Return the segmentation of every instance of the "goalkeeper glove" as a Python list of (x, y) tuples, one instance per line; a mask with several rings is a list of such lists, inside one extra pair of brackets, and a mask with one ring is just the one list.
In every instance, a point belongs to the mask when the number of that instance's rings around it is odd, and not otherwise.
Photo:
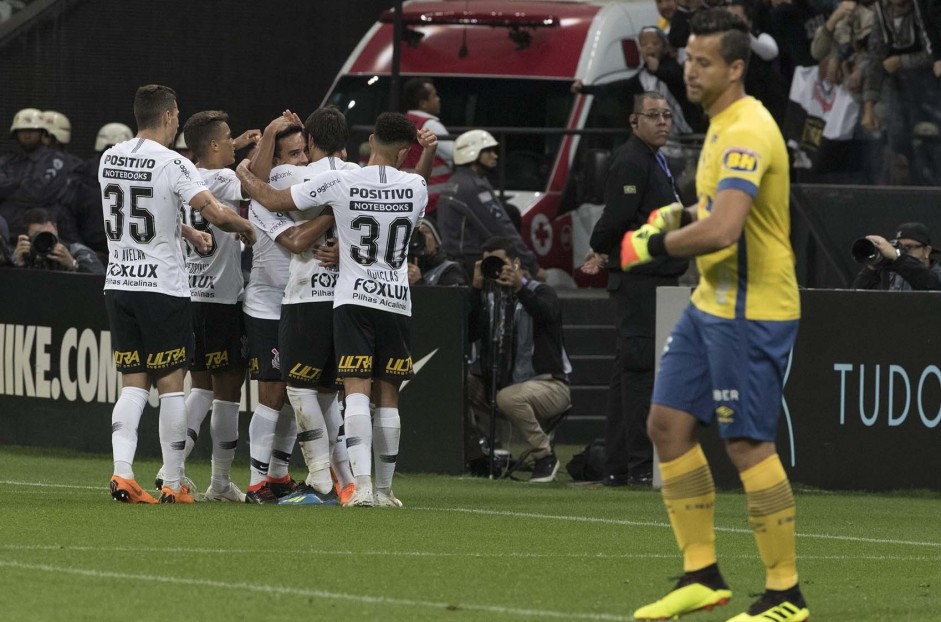
[(660, 236), (661, 245), (662, 247), (662, 234), (660, 229), (653, 225), (649, 224), (645, 224), (636, 230), (627, 232), (622, 239), (620, 257), (621, 270), (626, 271), (637, 266), (652, 261), (652, 256), (649, 247), (649, 241), (652, 236)]
[(680, 202), (675, 202), (653, 211), (649, 217), (647, 223), (664, 232), (675, 230), (688, 223), (690, 219), (683, 206)]

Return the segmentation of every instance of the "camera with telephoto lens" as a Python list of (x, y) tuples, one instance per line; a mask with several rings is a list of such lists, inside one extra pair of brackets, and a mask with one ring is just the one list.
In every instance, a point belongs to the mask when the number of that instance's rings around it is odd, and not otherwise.
[[(863, 263), (873, 267), (877, 267), (882, 265), (887, 261), (885, 257), (872, 241), (864, 237), (855, 240), (851, 248), (851, 253), (854, 259), (858, 263)], [(892, 243), (893, 247), (897, 247), (896, 243)]]
[(491, 255), (482, 260), (480, 268), (481, 274), (484, 280), (496, 281), (501, 277), (502, 270), (506, 263), (500, 256)]
[(412, 232), (408, 245), (407, 254), (408, 260), (410, 263), (421, 257), (423, 257), (427, 254), (426, 247), (426, 236), (419, 228), (415, 228)]
[(53, 267), (55, 262), (47, 256), (55, 249), (59, 241), (54, 233), (47, 231), (41, 231), (32, 238), (30, 252), (27, 258), (28, 263), (33, 266), (39, 268), (46, 268)]

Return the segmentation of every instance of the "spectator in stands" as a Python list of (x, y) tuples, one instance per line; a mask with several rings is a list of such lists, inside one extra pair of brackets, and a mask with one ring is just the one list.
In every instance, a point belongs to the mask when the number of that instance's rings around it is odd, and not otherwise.
[[(634, 96), (647, 91), (655, 91), (661, 93), (668, 103), (673, 116), (671, 131), (673, 137), (684, 134), (705, 132), (708, 122), (700, 106), (689, 102), (683, 80), (683, 69), (676, 60), (675, 53), (667, 41), (667, 35), (656, 26), (648, 26), (641, 29), (638, 39), (643, 66), (640, 71), (628, 80), (612, 82), (600, 85), (586, 85), (577, 79), (571, 86), (572, 92), (595, 95), (600, 98), (615, 98), (621, 102), (632, 102)], [(610, 125), (619, 125), (624, 122), (622, 115), (619, 123)]]
[(441, 247), (441, 238), (434, 224), (429, 219), (422, 219), (417, 227), (413, 232), (408, 251), (408, 278), (410, 286), (420, 285), (443, 286), (466, 286), (468, 282), (465, 272), (460, 264), (447, 258)]
[(657, 27), (665, 33), (669, 34), (671, 27), (671, 21), (677, 9), (677, 0), (656, 0), (656, 6), (659, 16), (657, 22)]
[[(571, 366), (563, 344), (561, 304), (555, 291), (551, 286), (524, 277), (516, 243), (506, 237), (493, 237), (484, 242), (481, 256), (474, 266), (470, 338), (480, 341), (480, 375), (470, 374), (468, 378), (469, 414), (472, 425), (483, 431), (482, 420), (489, 420), (488, 398), (493, 369), (497, 369), (496, 403), (500, 414), (508, 419), (523, 435), (536, 460), (530, 481), (536, 483), (553, 482), (559, 465), (544, 427), (570, 408), (569, 377)], [(491, 311), (494, 323), (502, 316), (502, 333), (492, 334)], [(500, 354), (493, 352), (495, 336), (501, 340)], [(499, 268), (492, 270), (482, 262), (491, 258)]]
[(49, 149), (43, 144), (46, 128), (41, 111), (34, 108), (25, 108), (15, 114), (10, 131), (19, 148), (17, 152), (0, 156), (0, 216), (6, 219), (10, 229), (10, 235), (15, 237), (27, 232), (22, 220), (24, 213), (31, 208), (45, 207), (53, 218), (58, 218), (67, 182), (66, 161), (59, 153)]
[(920, 12), (924, 23), (925, 33), (930, 46), (933, 63), (933, 72), (936, 77), (941, 78), (941, 1), (937, 0), (918, 0)]
[[(924, 160), (939, 162), (937, 153), (914, 152), (913, 139), (917, 127), (920, 135), (937, 135), (941, 126), (941, 113), (938, 81), (932, 70), (933, 64), (929, 41), (921, 17), (912, 0), (889, 0), (884, 4), (878, 2), (874, 5), (875, 21), (869, 40), (870, 61), (866, 74), (862, 125), (868, 129), (877, 129), (883, 122), (875, 116), (876, 104), (882, 95), (887, 109), (884, 122), (889, 150), (890, 183), (903, 185), (907, 183), (941, 185), (941, 172), (923, 164)], [(936, 140), (930, 146), (936, 152), (939, 146)]]
[(785, 80), (789, 84), (795, 67), (817, 65), (810, 52), (811, 42), (817, 29), (825, 20), (825, 0), (770, 0), (773, 6), (771, 18), (771, 34), (778, 43), (780, 58), (780, 70)]
[[(429, 200), (425, 214), (433, 218), (437, 209), (438, 198), (449, 178), (453, 168), (453, 156), (454, 142), (441, 139), (449, 134), (438, 117), (441, 109), (441, 101), (433, 82), (428, 78), (414, 78), (407, 81), (403, 88), (405, 105), (407, 109), (406, 115), (415, 125), (417, 129), (428, 128), (439, 138), (437, 151), (428, 182)], [(402, 165), (402, 170), (415, 170), (423, 149), (416, 140)]]
[(917, 222), (899, 224), (894, 240), (888, 241), (880, 235), (867, 235), (866, 239), (873, 243), (878, 254), (876, 258), (867, 260), (865, 267), (859, 273), (853, 283), (853, 289), (877, 289), (891, 291), (941, 291), (941, 264), (931, 256), (937, 252), (932, 247), (928, 229), (924, 224)]
[(19, 235), (13, 254), (13, 262), (17, 267), (95, 274), (104, 274), (105, 268), (92, 249), (79, 243), (64, 244), (59, 238), (57, 225), (46, 210), (42, 208), (33, 208), (23, 214), (22, 222), (26, 228), (26, 233)]
[(756, 31), (754, 24), (754, 3), (750, 0), (728, 0), (724, 6), (730, 12), (736, 15), (748, 25), (752, 54), (747, 67), (744, 81), (746, 93), (753, 96), (764, 104), (781, 127), (785, 118), (788, 96), (788, 90), (775, 62), (779, 55), (778, 45), (770, 34)]
[(493, 189), (486, 175), (497, 166), (497, 149), (498, 143), (490, 133), (483, 130), (472, 130), (459, 135), (454, 144), (455, 170), (441, 196), (437, 226), (442, 238), (442, 248), (447, 255), (460, 262), (468, 276), (473, 274), (475, 262), (480, 259), (484, 242), (494, 236), (506, 237), (513, 242), (524, 269), (533, 277), (539, 280), (545, 280), (545, 274), (538, 264), (535, 255), (527, 248)]

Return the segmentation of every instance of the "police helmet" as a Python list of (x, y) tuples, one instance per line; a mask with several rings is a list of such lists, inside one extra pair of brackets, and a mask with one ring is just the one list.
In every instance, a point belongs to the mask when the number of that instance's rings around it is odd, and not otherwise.
[(481, 151), (499, 144), (491, 134), (484, 130), (475, 129), (462, 134), (455, 140), (453, 152), (453, 160), (456, 165), (468, 164), (476, 161)]
[(51, 110), (47, 110), (42, 113), (42, 118), (44, 122), (46, 131), (57, 140), (60, 144), (69, 144), (71, 137), (72, 130), (70, 120), (62, 113)]
[(42, 112), (38, 109), (34, 108), (24, 108), (15, 114), (10, 130), (11, 134), (18, 130), (38, 129), (42, 130), (46, 129), (42, 116)]
[(122, 123), (113, 122), (104, 125), (100, 129), (97, 135), (94, 149), (97, 152), (102, 152), (109, 147), (131, 139), (132, 139), (134, 134), (130, 127)]

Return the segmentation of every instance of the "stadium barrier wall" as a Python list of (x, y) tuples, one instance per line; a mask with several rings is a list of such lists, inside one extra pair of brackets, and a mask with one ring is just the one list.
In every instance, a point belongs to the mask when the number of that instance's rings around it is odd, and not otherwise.
[[(941, 385), (941, 325), (935, 318), (941, 317), (941, 294), (929, 292), (890, 292), (827, 290), (801, 290), (802, 319), (786, 373), (776, 448), (792, 482), (824, 489), (882, 491), (905, 489), (941, 489)], [(690, 288), (659, 288), (657, 338), (661, 351), (672, 327), (689, 301)], [(699, 433), (718, 486), (738, 489), (740, 482), (726, 455), (715, 426)]]
[[(104, 277), (0, 268), (0, 400), (0, 444), (66, 448), (82, 452), (110, 454), (110, 421), (112, 407), (120, 392), (120, 377), (114, 365), (103, 293)], [(413, 288), (413, 359), (417, 375), (401, 389), (402, 431), (399, 467), (400, 471), (462, 474), (464, 465), (464, 364), (466, 296), (461, 288)], [(140, 422), (138, 457), (160, 457), (156, 392), (152, 390), (150, 402)], [(248, 459), (248, 421), (257, 401), (257, 383), (251, 382), (244, 386), (237, 457)], [(210, 451), (208, 416), (194, 454), (199, 458), (208, 458)], [(300, 466), (300, 451), (295, 451), (294, 462)]]

